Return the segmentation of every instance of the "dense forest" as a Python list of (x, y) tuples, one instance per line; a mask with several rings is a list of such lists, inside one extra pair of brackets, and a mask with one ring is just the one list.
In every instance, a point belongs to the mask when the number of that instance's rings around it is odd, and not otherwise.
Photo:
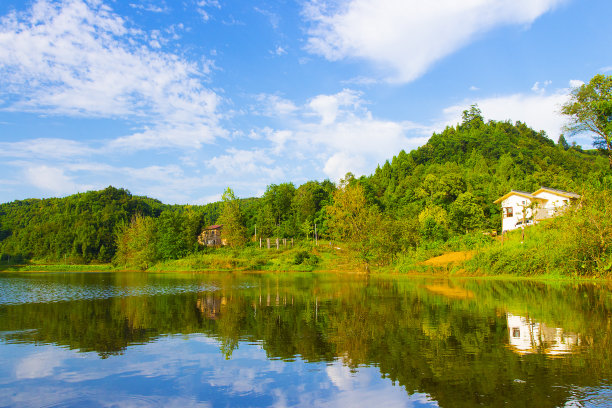
[(237, 199), (229, 188), (224, 195), (224, 201), (201, 206), (189, 205), (166, 205), (157, 200), (130, 194), (127, 190), (111, 187), (61, 198), (20, 200), (0, 205), (0, 255), (4, 262), (19, 262), (30, 259), (69, 263), (105, 263), (113, 261), (120, 265), (134, 265), (143, 269), (160, 260), (177, 259), (205, 249), (196, 241), (203, 228), (213, 223), (224, 223), (227, 235), (236, 230), (242, 236), (231, 238), (230, 246), (242, 246), (257, 237), (308, 239), (315, 236), (349, 243), (351, 249), (365, 261), (392, 262), (397, 254), (415, 247), (448, 240), (453, 237), (473, 232), (498, 230), (501, 223), (500, 209), (492, 202), (512, 189), (531, 191), (543, 186), (581, 193), (590, 189), (611, 189), (612, 177), (607, 157), (598, 150), (584, 150), (574, 143), (570, 145), (562, 135), (556, 144), (542, 131), (538, 132), (519, 122), (485, 121), (477, 106), (463, 113), (462, 123), (433, 134), (425, 145), (409, 153), (402, 151), (374, 171), (373, 175), (356, 178), (350, 173), (337, 185), (329, 181), (310, 181), (297, 187), (292, 183), (271, 184), (261, 198)]

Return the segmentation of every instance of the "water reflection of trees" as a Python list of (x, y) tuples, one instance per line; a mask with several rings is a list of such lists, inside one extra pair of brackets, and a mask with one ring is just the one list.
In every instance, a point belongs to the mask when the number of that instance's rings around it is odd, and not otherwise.
[[(219, 289), (190, 293), (124, 296), (99, 299), (0, 306), (0, 328), (6, 341), (60, 344), (84, 351), (96, 351), (102, 356), (120, 353), (129, 345), (151, 341), (160, 335), (202, 333), (219, 340), (221, 352), (229, 359), (240, 341), (260, 341), (269, 357), (291, 360), (298, 356), (307, 361), (330, 361), (340, 357), (348, 366), (376, 365), (384, 376), (405, 387), (406, 391), (428, 393), (444, 407), (479, 404), (490, 406), (502, 405), (507, 400), (531, 406), (556, 406), (564, 403), (570, 396), (569, 386), (594, 386), (612, 374), (612, 335), (609, 330), (612, 306), (609, 288), (589, 284), (556, 286), (538, 283), (501, 281), (423, 282), (415, 280), (305, 275), (250, 275), (198, 276), (194, 278), (140, 277), (125, 275), (116, 284), (126, 287), (142, 285), (162, 285), (171, 293), (173, 286), (185, 279), (198, 279), (212, 284), (203, 286)], [(550, 359), (543, 352), (521, 355), (511, 351), (507, 313), (526, 316), (556, 328), (562, 328), (580, 338), (580, 353), (568, 355), (560, 359)], [(462, 299), (444, 295), (466, 290), (475, 295)]]

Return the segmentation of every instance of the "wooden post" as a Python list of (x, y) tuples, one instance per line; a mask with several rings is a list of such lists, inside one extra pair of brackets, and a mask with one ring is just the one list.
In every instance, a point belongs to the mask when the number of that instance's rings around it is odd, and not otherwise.
[(315, 234), (315, 245), (318, 246), (318, 241), (317, 226), (315, 222), (314, 236)]
[(292, 237), (291, 242), (291, 246), (293, 249), (294, 244), (294, 240)]
[(276, 238), (276, 249), (279, 250), (279, 238)]
[(259, 246), (261, 250), (262, 247), (262, 239), (260, 236), (259, 241)]
[(267, 238), (267, 249), (270, 249), (270, 238)]
[(283, 238), (283, 245), (286, 249), (287, 245), (287, 241), (286, 238)]

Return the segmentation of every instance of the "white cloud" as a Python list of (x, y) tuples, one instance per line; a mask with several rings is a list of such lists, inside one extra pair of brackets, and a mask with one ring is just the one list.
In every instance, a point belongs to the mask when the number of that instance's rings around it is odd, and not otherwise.
[(531, 90), (537, 93), (544, 93), (546, 89), (552, 82), (553, 81), (548, 80), (541, 83), (538, 81), (532, 86)]
[(584, 81), (580, 80), (571, 80), (569, 81), (569, 85), (571, 88), (575, 88), (585, 84)]
[(611, 72), (612, 72), (612, 66), (605, 66), (607, 67), (603, 67), (599, 70), (604, 73)]
[(146, 195), (159, 199), (166, 203), (184, 203), (193, 202), (195, 197), (201, 196), (203, 192), (211, 188), (215, 191), (220, 191), (227, 183), (223, 180), (214, 178), (212, 174), (200, 174), (199, 169), (186, 173), (181, 165), (171, 164), (165, 165), (119, 166), (87, 160), (77, 157), (53, 159), (32, 157), (27, 160), (6, 161), (2, 163), (8, 168), (12, 167), (16, 169), (10, 184), (15, 185), (30, 185), (40, 190), (45, 195), (61, 195), (92, 190), (102, 189), (110, 185), (127, 188), (135, 194)]
[(254, 7), (254, 11), (266, 17), (268, 20), (273, 29), (276, 30), (279, 28), (279, 24), (281, 20), (281, 19), (280, 15), (269, 10), (263, 9), (259, 7), (255, 6), (257, 7)]
[(215, 170), (217, 174), (220, 174), (234, 178), (234, 180), (238, 180), (242, 178), (252, 178), (264, 180), (272, 179), (282, 175), (282, 170), (274, 165), (275, 161), (269, 155), (267, 151), (260, 149), (248, 150), (231, 148), (223, 155), (217, 156), (211, 159), (206, 162), (207, 166)]
[(309, 34), (307, 49), (332, 61), (349, 58), (355, 58), (370, 61), (388, 73), (387, 80), (393, 82), (410, 82), (425, 73), (431, 65), (473, 41), (481, 34), (499, 26), (530, 23), (566, 0), (517, 0), (513, 1), (485, 0), (458, 1), (454, 0), (423, 1), (419, 0), (341, 0), (332, 4), (326, 1), (312, 0), (304, 7), (304, 15), (312, 24)]
[(328, 125), (335, 122), (339, 108), (347, 106), (357, 108), (359, 105), (361, 94), (357, 92), (347, 89), (346, 89), (335, 95), (319, 95), (311, 99), (308, 105), (315, 113), (321, 117), (321, 125)]
[(402, 149), (411, 149), (425, 143), (431, 132), (431, 128), (405, 121), (399, 122), (374, 118), (370, 111), (366, 108), (360, 93), (349, 89), (345, 89), (336, 94), (315, 96), (301, 106), (291, 104), (297, 108), (291, 111), (291, 115), (278, 116), (280, 122), (276, 128), (266, 127), (254, 133), (253, 139), (271, 141), (269, 151), (272, 156), (295, 161), (307, 160), (309, 166), (313, 166), (328, 177), (337, 180), (349, 171), (359, 175), (373, 171), (378, 163), (390, 158)]
[(286, 49), (279, 45), (275, 48), (275, 49), (273, 53), (278, 56), (280, 56), (286, 54), (288, 54), (287, 53)]
[(338, 152), (329, 157), (325, 163), (323, 171), (330, 179), (336, 181), (341, 179), (349, 172), (359, 175), (365, 173), (369, 170), (366, 165), (365, 160), (359, 156), (352, 156), (344, 152)]
[(159, 5), (150, 3), (139, 4), (137, 3), (131, 3), (128, 5), (132, 8), (150, 12), (157, 13), (166, 13), (170, 10), (168, 8), (164, 3), (163, 7)]
[(45, 348), (42, 352), (34, 353), (26, 356), (15, 364), (15, 377), (20, 380), (27, 379), (34, 379), (48, 377), (54, 374), (55, 369), (62, 366), (65, 359), (69, 357), (72, 357), (73, 353), (69, 351), (61, 349)]
[(375, 78), (373, 78), (362, 76), (356, 76), (358, 77), (351, 78), (347, 80), (342, 80), (341, 83), (347, 85), (351, 84), (369, 86), (367, 85), (372, 85), (380, 83), (381, 81)]
[(34, 165), (25, 169), (25, 176), (28, 182), (39, 189), (57, 194), (73, 193), (76, 191), (84, 191), (87, 189), (80, 187), (74, 182), (72, 178), (65, 174), (64, 169), (57, 167), (53, 167), (45, 165)]
[(0, 142), (0, 157), (8, 157), (24, 159), (51, 159), (55, 160), (86, 156), (92, 154), (95, 150), (88, 146), (80, 142), (66, 139), (50, 138), (38, 138), (26, 141), (14, 142)]
[[(165, 145), (191, 146), (210, 141), (226, 132), (218, 126), (219, 116), (217, 112), (220, 97), (203, 85), (211, 66), (209, 60), (199, 64), (188, 61), (177, 55), (160, 51), (164, 42), (158, 30), (148, 34), (130, 27), (129, 23), (100, 2), (85, 2), (81, 0), (66, 0), (58, 2), (38, 0), (29, 11), (22, 13), (13, 12), (0, 19), (0, 83), (4, 109), (73, 116), (120, 118), (129, 118), (148, 124), (148, 129), (120, 139), (117, 143), (140, 148)], [(195, 143), (186, 142), (195, 136)]]
[(172, 146), (182, 148), (200, 148), (203, 143), (211, 143), (218, 136), (226, 136), (227, 132), (220, 127), (215, 125), (211, 127), (205, 124), (175, 123), (164, 123), (127, 136), (117, 138), (108, 143), (108, 148), (113, 149), (118, 148), (128, 150), (137, 149), (160, 148), (168, 146)]
[(215, 8), (219, 9), (220, 5), (218, 1), (216, 0), (199, 0), (197, 1), (196, 2), (196, 9), (197, 11), (205, 22), (209, 20), (210, 19), (210, 15), (207, 9), (211, 8)]
[(255, 108), (255, 113), (270, 117), (285, 116), (295, 112), (298, 108), (293, 102), (278, 95), (264, 94), (260, 94), (256, 96), (259, 106)]

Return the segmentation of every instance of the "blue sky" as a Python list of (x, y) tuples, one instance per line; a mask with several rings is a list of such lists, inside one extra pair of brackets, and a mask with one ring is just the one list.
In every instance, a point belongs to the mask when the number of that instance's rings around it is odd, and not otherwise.
[[(321, 0), (235, 1), (213, 0), (105, 0), (25, 1), (1, 0), (0, 13), (0, 202), (36, 197), (62, 196), (112, 185), (171, 203), (204, 203), (218, 200), (225, 187), (232, 187), (239, 197), (260, 196), (268, 184), (330, 178), (336, 181), (346, 173), (367, 174), (403, 149), (408, 151), (424, 144), (432, 133), (459, 122), (463, 110), (477, 102), (486, 119), (523, 121), (556, 141), (565, 120), (557, 113), (571, 88), (599, 73), (611, 73), (612, 2), (605, 0), (440, 0), (429, 2), (410, 0)], [(590, 148), (591, 139), (586, 134), (573, 140)]]

